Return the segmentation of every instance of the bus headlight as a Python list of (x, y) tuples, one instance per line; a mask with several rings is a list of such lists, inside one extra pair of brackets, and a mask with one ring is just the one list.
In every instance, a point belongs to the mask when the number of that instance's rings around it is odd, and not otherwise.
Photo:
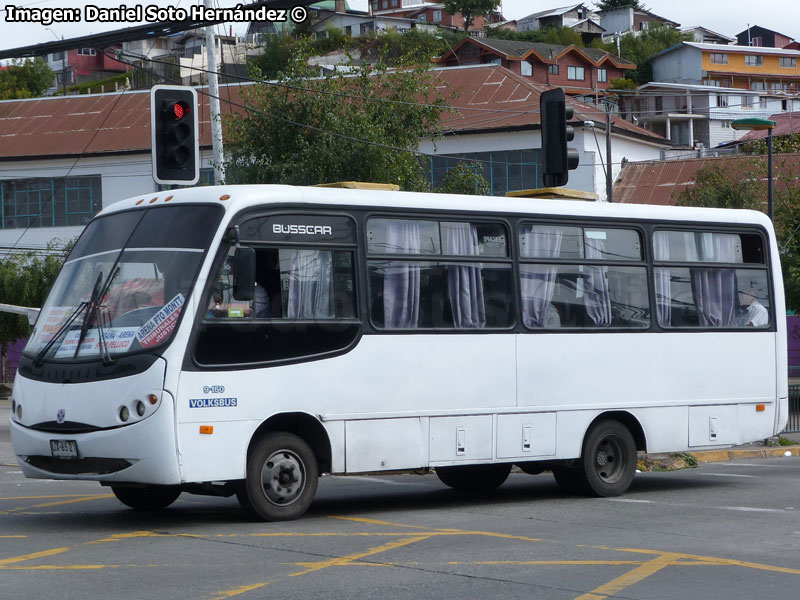
[(140, 417), (144, 416), (146, 408), (144, 403), (140, 399), (136, 404), (136, 411), (139, 417)]
[(126, 406), (122, 406), (119, 411), (119, 417), (122, 422), (127, 422), (130, 416), (130, 414), (129, 410)]

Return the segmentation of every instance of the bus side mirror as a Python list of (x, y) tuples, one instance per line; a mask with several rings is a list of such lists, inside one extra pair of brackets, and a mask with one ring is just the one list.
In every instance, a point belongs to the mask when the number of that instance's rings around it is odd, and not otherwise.
[(244, 247), (240, 247), (235, 249), (234, 262), (234, 278), (233, 297), (235, 300), (248, 301), (252, 300), (254, 295), (256, 264), (256, 256), (254, 248)]

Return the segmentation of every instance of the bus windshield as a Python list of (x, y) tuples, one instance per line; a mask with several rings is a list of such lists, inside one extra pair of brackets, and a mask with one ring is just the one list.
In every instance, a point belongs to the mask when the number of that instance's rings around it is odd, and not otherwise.
[(94, 360), (101, 358), (105, 361), (136, 352), (151, 352), (167, 343), (178, 323), (193, 281), (222, 215), (220, 207), (179, 205), (111, 214), (97, 219), (90, 224), (71, 252), (50, 292), (25, 350), (26, 355), (41, 360), (62, 362)]

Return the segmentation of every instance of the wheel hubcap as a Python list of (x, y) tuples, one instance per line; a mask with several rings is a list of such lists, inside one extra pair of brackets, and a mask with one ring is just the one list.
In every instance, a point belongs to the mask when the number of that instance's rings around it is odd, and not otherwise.
[(614, 483), (622, 477), (624, 468), (624, 450), (620, 441), (615, 437), (606, 437), (598, 445), (595, 455), (594, 466), (595, 472), (600, 479), (607, 483)]
[(272, 454), (264, 464), (261, 474), (261, 484), (266, 497), (273, 504), (280, 506), (286, 506), (291, 504), (299, 498), (305, 486), (306, 476), (302, 460), (294, 452), (287, 450), (281, 450)]

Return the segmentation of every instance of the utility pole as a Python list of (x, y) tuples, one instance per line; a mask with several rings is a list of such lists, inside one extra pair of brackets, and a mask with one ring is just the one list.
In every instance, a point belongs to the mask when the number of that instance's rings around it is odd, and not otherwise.
[(613, 182), (612, 167), (611, 144), (611, 104), (606, 100), (606, 182), (607, 202), (613, 202)]
[[(222, 127), (221, 120), (218, 79), (216, 69), (216, 53), (214, 29), (214, 25), (210, 25), (205, 28), (207, 55), (209, 94), (209, 101), (212, 141), (212, 149), (215, 185), (221, 184), (224, 180)], [(208, 9), (213, 9), (213, 0), (204, 0), (204, 6)]]

